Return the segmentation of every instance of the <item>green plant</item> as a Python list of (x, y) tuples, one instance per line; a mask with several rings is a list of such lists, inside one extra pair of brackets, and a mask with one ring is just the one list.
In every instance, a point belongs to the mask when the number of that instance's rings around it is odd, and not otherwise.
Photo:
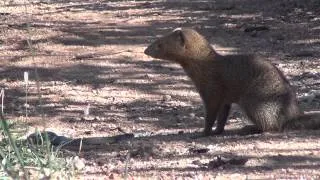
[(10, 121), (5, 120), (1, 113), (1, 129), (2, 139), (0, 142), (0, 158), (1, 162), (0, 175), (2, 177), (10, 177), (14, 179), (29, 179), (49, 177), (58, 177), (63, 179), (67, 179), (76, 175), (77, 169), (75, 166), (76, 161), (76, 157), (64, 157), (64, 154), (59, 150), (52, 147), (49, 148), (49, 153), (47, 150), (46, 144), (51, 143), (46, 140), (46, 137), (42, 137), (43, 142), (34, 144), (29, 142), (18, 133), (14, 135), (10, 132), (16, 128), (15, 124)]

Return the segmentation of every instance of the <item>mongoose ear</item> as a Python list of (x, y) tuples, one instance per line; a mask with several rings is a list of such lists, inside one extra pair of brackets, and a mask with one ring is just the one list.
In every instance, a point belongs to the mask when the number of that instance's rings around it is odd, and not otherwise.
[(185, 37), (182, 31), (180, 30), (182, 29), (176, 29), (174, 32), (176, 36), (178, 41), (180, 42), (181, 46), (185, 46)]

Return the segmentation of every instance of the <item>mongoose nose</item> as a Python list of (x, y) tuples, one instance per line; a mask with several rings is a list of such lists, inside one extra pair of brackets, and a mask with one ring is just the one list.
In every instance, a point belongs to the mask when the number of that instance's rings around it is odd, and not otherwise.
[(149, 57), (150, 55), (150, 48), (148, 47), (144, 50), (144, 54), (148, 55)]

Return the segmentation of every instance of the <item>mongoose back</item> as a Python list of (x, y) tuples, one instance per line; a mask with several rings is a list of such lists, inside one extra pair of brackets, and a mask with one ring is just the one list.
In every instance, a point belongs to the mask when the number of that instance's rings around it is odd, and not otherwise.
[[(285, 77), (274, 65), (269, 62), (251, 55), (221, 55), (216, 52), (205, 38), (193, 29), (184, 28), (178, 29), (160, 38), (147, 47), (144, 53), (154, 58), (172, 61), (180, 64), (191, 79), (195, 85), (203, 101), (205, 107), (206, 113), (204, 135), (220, 134), (224, 131), (224, 127), (226, 123), (230, 108), (232, 103), (236, 103), (241, 107), (255, 127), (255, 132), (276, 131), (281, 131), (285, 129), (299, 129), (303, 128), (310, 129), (320, 128), (319, 114), (306, 115), (299, 109), (294, 91)], [(215, 130), (211, 131), (216, 119), (217, 123)]]

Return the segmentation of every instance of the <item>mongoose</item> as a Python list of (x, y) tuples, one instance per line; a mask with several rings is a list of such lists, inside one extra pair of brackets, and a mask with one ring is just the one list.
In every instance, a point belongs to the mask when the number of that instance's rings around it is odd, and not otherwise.
[[(299, 129), (303, 128), (310, 129), (318, 129), (320, 126), (320, 115), (316, 114), (306, 115), (299, 109), (294, 91), (285, 77), (274, 65), (267, 61), (253, 55), (221, 55), (215, 51), (206, 39), (195, 30), (187, 28), (180, 28), (160, 38), (147, 47), (144, 53), (154, 58), (172, 61), (180, 64), (186, 73), (192, 80), (196, 87), (204, 104), (206, 112), (204, 134), (205, 136), (223, 133), (231, 105), (231, 103), (237, 103), (243, 110), (255, 127), (253, 132), (280, 131), (287, 129)], [(212, 127), (217, 119), (217, 125), (213, 132)]]

